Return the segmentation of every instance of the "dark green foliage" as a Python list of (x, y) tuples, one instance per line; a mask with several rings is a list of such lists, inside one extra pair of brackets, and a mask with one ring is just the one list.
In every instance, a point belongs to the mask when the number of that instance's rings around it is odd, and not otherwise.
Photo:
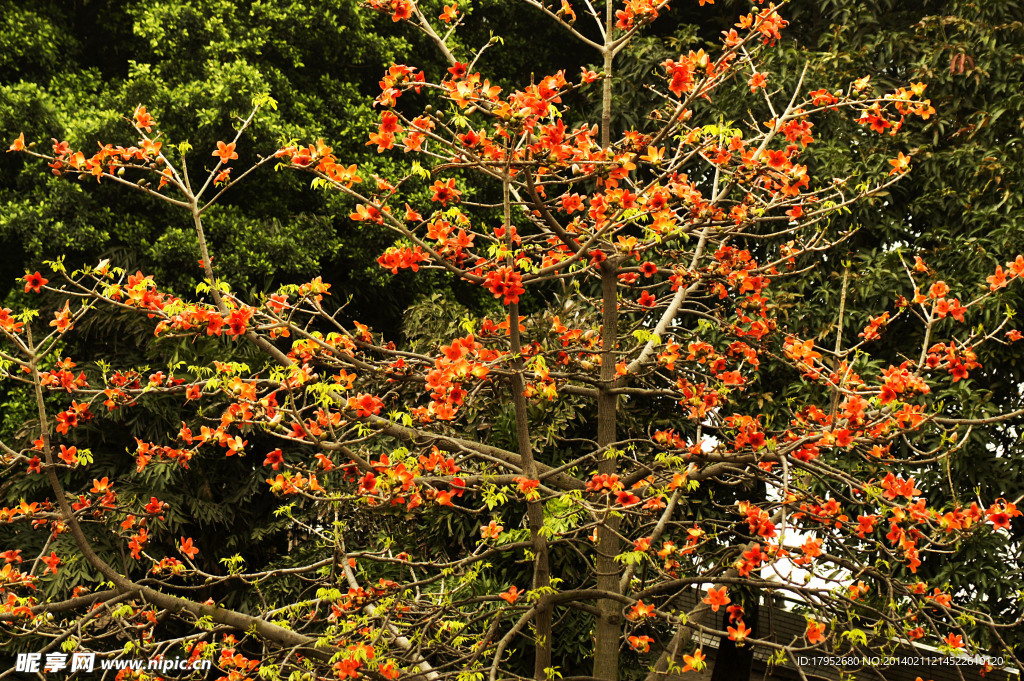
[[(916, 255), (945, 276), (953, 297), (964, 299), (976, 294), (996, 267), (1020, 251), (1024, 240), (1024, 197), (1019, 189), (1024, 181), (1024, 6), (1019, 2), (845, 2), (795, 3), (790, 14), (793, 48), (774, 55), (783, 78), (772, 82), (784, 92), (806, 60), (814, 65), (807, 75), (816, 87), (847, 88), (852, 80), (869, 74), (879, 92), (902, 83), (923, 81), (937, 113), (930, 120), (908, 123), (909, 135), (899, 148), (875, 137), (870, 143), (839, 117), (814, 130), (818, 142), (811, 174), (833, 175), (831, 151), (858, 140), (864, 169), (880, 169), (900, 151), (913, 153), (913, 170), (879, 201), (862, 202), (833, 229), (858, 228), (844, 251), (835, 253), (834, 267), (791, 279), (792, 312), (789, 319), (829, 348), (835, 342), (837, 310), (844, 270), (849, 267), (847, 310), (895, 309), (894, 293), (913, 296), (900, 256), (911, 266)], [(946, 481), (947, 499), (936, 495), (928, 500), (938, 507), (981, 497), (1016, 499), (1022, 495), (1020, 419), (977, 429), (945, 466), (918, 475)], [(1008, 545), (992, 534), (974, 539), (967, 563), (925, 563), (919, 572), (924, 579), (949, 580), (953, 594), (988, 594), (991, 611), (1013, 621), (1021, 614), (1013, 596), (1024, 566), (1020, 528)], [(1021, 408), (1024, 370), (1018, 346), (991, 344), (978, 356), (983, 368), (964, 381), (947, 385), (948, 395), (969, 395), (974, 409), (963, 416), (977, 418)], [(922, 340), (919, 325), (894, 324), (869, 350), (892, 364), (918, 356)], [(853, 345), (869, 318), (853, 311), (845, 316), (842, 332), (845, 346)], [(1022, 310), (1024, 302), (1018, 290), (1004, 298), (1010, 309)], [(967, 324), (991, 324), (990, 313), (967, 315)], [(882, 368), (877, 363), (857, 368), (868, 376)], [(936, 279), (927, 274), (917, 276), (925, 288)], [(1011, 644), (1022, 645), (1018, 634), (1008, 634)], [(1022, 325), (1019, 314), (1008, 328)]]

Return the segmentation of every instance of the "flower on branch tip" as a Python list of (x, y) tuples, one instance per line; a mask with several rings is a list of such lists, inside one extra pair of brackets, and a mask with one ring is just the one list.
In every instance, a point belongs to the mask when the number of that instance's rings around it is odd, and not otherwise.
[(564, 17), (562, 18), (571, 25), (573, 23), (578, 19), (570, 3), (566, 0), (561, 0), (561, 8), (556, 12), (556, 16)]
[(497, 298), (502, 300), (503, 305), (518, 303), (520, 295), (526, 292), (522, 284), (522, 276), (506, 265), (494, 271), (488, 272), (485, 276), (484, 286)]
[(499, 594), (499, 597), (504, 600), (511, 605), (515, 603), (518, 600), (519, 596), (522, 592), (514, 585), (505, 592)]
[(451, 5), (445, 5), (443, 13), (439, 17), (440, 20), (448, 24), (455, 20), (458, 14), (458, 6), (456, 2)]
[(264, 466), (271, 466), (274, 470), (278, 470), (283, 461), (283, 457), (282, 450), (278, 448), (268, 453), (263, 463)]
[(826, 626), (809, 619), (807, 624), (806, 637), (810, 644), (814, 644), (825, 640), (825, 636), (824, 634)]
[[(1009, 529), (1011, 524), (1011, 518), (1023, 515), (1013, 502), (1007, 502), (1001, 498), (987, 509), (986, 514), (988, 519), (993, 525), (994, 529)], [(1001, 506), (998, 502), (1002, 502)]]
[(1001, 265), (997, 265), (996, 269), (994, 274), (987, 277), (986, 280), (989, 283), (991, 292), (1006, 287), (1008, 282), (1006, 274)]
[(648, 146), (646, 154), (640, 157), (640, 159), (654, 165), (660, 164), (663, 160), (665, 152), (665, 147), (661, 147), (657, 148), (652, 146)]
[(745, 624), (742, 620), (739, 620), (734, 628), (733, 626), (727, 626), (727, 631), (729, 635), (729, 639), (739, 644), (742, 644), (752, 632)]
[(135, 111), (133, 115), (136, 127), (144, 130), (150, 132), (155, 122), (151, 114), (147, 112), (147, 107), (140, 105)]
[(792, 165), (785, 150), (780, 150), (770, 149), (766, 151), (766, 163), (770, 168), (781, 171), (788, 169)]
[(212, 156), (219, 157), (221, 163), (226, 163), (231, 160), (238, 159), (238, 155), (235, 150), (236, 146), (235, 143), (224, 143), (222, 140), (217, 142), (218, 149), (211, 154)]
[(61, 443), (59, 457), (66, 463), (73, 466), (78, 463), (77, 452), (77, 448), (73, 446), (69, 448), (62, 444)]
[(948, 285), (943, 281), (937, 281), (929, 288), (929, 296), (934, 299), (944, 298), (950, 289)]
[(691, 655), (683, 654), (684, 665), (681, 671), (684, 673), (690, 671), (702, 671), (706, 666), (705, 660), (706, 656), (699, 648)]
[(15, 152), (24, 150), (26, 146), (25, 141), (24, 133), (22, 132), (12, 143), (9, 147), (8, 152), (16, 151)]
[(144, 508), (146, 512), (152, 515), (157, 515), (165, 511), (168, 507), (168, 505), (160, 501), (154, 496)]
[(393, 23), (411, 18), (413, 11), (412, 3), (408, 0), (367, 0), (370, 8), (380, 11), (391, 12)]
[(642, 600), (638, 600), (637, 603), (632, 606), (626, 616), (630, 620), (644, 619), (654, 614), (656, 608), (652, 605), (644, 604)]
[(37, 271), (32, 274), (29, 274), (24, 277), (25, 285), (24, 292), (28, 293), (29, 292), (39, 293), (42, 286), (44, 286), (50, 281), (45, 278)]
[(192, 538), (187, 538), (181, 537), (181, 552), (191, 560), (199, 553), (199, 549), (194, 546)]
[(904, 174), (909, 170), (911, 157), (900, 151), (896, 159), (889, 160), (889, 164), (893, 167), (889, 174), (890, 176), (894, 174)]
[(537, 488), (538, 488), (540, 483), (539, 480), (535, 480), (519, 476), (513, 478), (513, 482), (517, 484), (518, 490), (525, 496), (528, 501), (532, 501), (540, 498), (540, 494)]
[(719, 589), (709, 588), (707, 592), (707, 596), (703, 599), (703, 603), (710, 605), (713, 612), (718, 612), (719, 608), (722, 606), (728, 605), (731, 601), (727, 594), (727, 588), (723, 586)]
[(504, 528), (494, 520), (491, 520), (489, 524), (481, 527), (482, 539), (496, 538), (500, 535)]
[(62, 560), (57, 556), (55, 552), (51, 551), (50, 557), (42, 557), (42, 561), (48, 566), (44, 574), (51, 571), (56, 575), (58, 571), (58, 567)]
[(71, 321), (72, 314), (69, 307), (69, 301), (65, 301), (64, 307), (54, 313), (54, 320), (50, 322), (50, 326), (54, 326), (59, 333), (63, 333), (72, 329), (73, 325)]
[(162, 142), (150, 140), (151, 139), (145, 139), (141, 141), (140, 145), (145, 156), (152, 156), (154, 157), (158, 155), (162, 146)]
[(455, 188), (455, 179), (449, 179), (444, 182), (440, 180), (435, 181), (431, 188), (435, 191), (430, 201), (441, 202), (445, 207), (449, 201), (454, 203), (458, 203), (461, 192)]
[(649, 652), (651, 643), (654, 641), (650, 636), (642, 635), (643, 636), (630, 635), (627, 640), (632, 649), (638, 652), (644, 653)]
[(461, 62), (457, 62), (446, 70), (452, 75), (454, 79), (461, 79), (466, 77), (468, 73), (468, 64)]

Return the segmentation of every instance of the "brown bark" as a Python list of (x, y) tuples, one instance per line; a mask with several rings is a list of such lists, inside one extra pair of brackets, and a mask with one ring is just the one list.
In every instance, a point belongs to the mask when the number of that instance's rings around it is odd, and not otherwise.
[[(617, 434), (616, 412), (617, 396), (611, 391), (614, 386), (616, 357), (615, 350), (618, 317), (616, 264), (613, 257), (605, 262), (602, 271), (602, 293), (603, 299), (602, 322), (602, 352), (601, 383), (598, 400), (598, 445), (603, 447), (615, 442)], [(615, 681), (618, 676), (618, 662), (622, 623), (621, 605), (613, 599), (602, 599), (597, 602), (600, 614), (595, 625), (595, 648), (593, 670), (593, 677)], [(614, 560), (620, 550), (620, 540), (618, 535), (619, 517), (610, 515), (598, 532), (596, 567), (596, 586), (598, 590), (619, 593), (622, 566)], [(598, 463), (599, 473), (611, 475), (617, 473), (617, 459), (605, 457)]]
[[(517, 448), (525, 477), (534, 481), (539, 480), (539, 470), (535, 460), (530, 437), (528, 407), (524, 393), (525, 385), (523, 376), (525, 368), (522, 353), (522, 344), (519, 328), (519, 303), (512, 303), (509, 308), (510, 350), (513, 357), (513, 373), (510, 381), (515, 415)], [(536, 590), (550, 587), (550, 564), (547, 540), (543, 533), (544, 517), (544, 506), (539, 499), (527, 501), (527, 517), (531, 536), (534, 570), (532, 588)], [(538, 681), (546, 681), (548, 668), (552, 667), (552, 631), (553, 609), (548, 600), (542, 600), (538, 605), (534, 619), (535, 651), (534, 678)], [(511, 238), (510, 169), (506, 166), (503, 181), (503, 202), (506, 243), (510, 253), (513, 246)], [(510, 267), (514, 265), (511, 254), (507, 260)]]

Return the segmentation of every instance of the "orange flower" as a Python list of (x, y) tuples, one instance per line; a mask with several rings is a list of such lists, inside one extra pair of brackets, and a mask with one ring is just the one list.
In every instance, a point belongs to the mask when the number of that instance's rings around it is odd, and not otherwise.
[(194, 547), (192, 538), (187, 538), (181, 537), (181, 552), (190, 559), (193, 559), (199, 552), (198, 548)]
[(986, 512), (987, 517), (995, 529), (1010, 528), (1012, 518), (1022, 515), (1021, 511), (1017, 509), (1016, 505), (1012, 502), (1007, 502), (1003, 499), (998, 499), (1005, 503), (1001, 506), (997, 503), (992, 504)]
[(802, 550), (805, 556), (812, 558), (822, 555), (821, 540), (819, 539), (808, 538), (801, 547)]
[(445, 182), (439, 180), (435, 181), (432, 187), (434, 193), (431, 199), (432, 201), (439, 202), (446, 206), (448, 202), (458, 203), (461, 192), (455, 188), (455, 179), (450, 179)]
[(148, 113), (146, 107), (141, 105), (135, 110), (134, 117), (136, 127), (151, 132), (151, 128), (154, 122), (152, 115)]
[(283, 461), (283, 454), (281, 449), (278, 448), (268, 453), (263, 463), (264, 466), (270, 465), (274, 470), (278, 470)]
[(729, 626), (727, 628), (730, 640), (740, 644), (742, 644), (752, 632), (752, 630), (748, 629), (743, 621), (741, 619), (735, 627)]
[(665, 152), (665, 147), (656, 148), (652, 146), (648, 146), (646, 155), (640, 157), (640, 159), (652, 164), (656, 165), (662, 162)]
[(826, 627), (824, 624), (820, 624), (812, 620), (808, 620), (807, 626), (806, 637), (809, 643), (814, 644), (824, 640), (825, 639), (824, 632)]
[(439, 19), (448, 24), (455, 20), (458, 14), (458, 7), (456, 2), (451, 5), (446, 5), (443, 13), (439, 17)]
[(73, 446), (69, 448), (62, 444), (61, 443), (59, 457), (69, 465), (74, 465), (78, 463), (77, 454), (77, 448)]
[(655, 609), (653, 605), (644, 604), (642, 600), (638, 600), (627, 615), (627, 619), (633, 620), (642, 619), (654, 614)]
[(638, 652), (644, 653), (649, 652), (651, 643), (653, 642), (653, 638), (645, 635), (641, 636), (637, 636), (633, 635), (628, 637), (627, 641), (632, 649)]
[(147, 156), (157, 156), (160, 152), (162, 146), (162, 142), (146, 139), (141, 142), (142, 152)]
[(727, 594), (727, 590), (724, 586), (719, 589), (709, 588), (707, 592), (707, 596), (703, 599), (703, 603), (707, 604), (711, 606), (712, 611), (718, 612), (720, 607), (727, 605), (732, 602), (731, 601)]
[(1018, 254), (1014, 261), (1007, 262), (1006, 265), (1010, 272), (1010, 276), (1015, 277), (1020, 277), (1024, 276), (1024, 255)]
[(39, 293), (41, 287), (46, 285), (49, 281), (45, 278), (37, 271), (35, 273), (24, 276), (25, 285), (24, 292), (28, 293), (29, 292)]
[(994, 291), (1007, 286), (1007, 279), (1006, 274), (1002, 267), (1003, 266), (997, 266), (995, 274), (986, 278), (986, 280), (990, 285), (990, 290)]
[(950, 633), (943, 640), (946, 644), (952, 648), (957, 649), (964, 647), (964, 644), (962, 636), (956, 634)]
[(766, 157), (766, 164), (771, 168), (777, 170), (785, 170), (787, 169), (792, 165), (784, 150), (774, 150), (770, 149), (765, 152)]
[(50, 326), (54, 326), (59, 333), (63, 333), (72, 329), (73, 327), (71, 320), (72, 314), (69, 307), (69, 301), (66, 301), (64, 307), (56, 312), (54, 314), (55, 319), (50, 322)]
[(219, 157), (221, 163), (226, 163), (231, 160), (238, 159), (238, 155), (235, 151), (236, 143), (225, 143), (221, 141), (217, 142), (218, 149), (211, 154), (212, 156)]
[(561, 0), (561, 8), (556, 14), (560, 16), (564, 15), (566, 21), (571, 24), (576, 21), (577, 17), (572, 7), (567, 0)]
[(517, 601), (519, 596), (522, 592), (513, 584), (506, 592), (499, 594), (500, 599), (501, 598), (511, 605)]
[(61, 562), (61, 559), (55, 554), (52, 550), (49, 557), (42, 557), (42, 561), (48, 566), (46, 572), (52, 571), (56, 575), (58, 571), (58, 566)]
[(889, 175), (906, 173), (909, 170), (911, 157), (900, 152), (897, 158), (889, 161), (889, 163), (894, 168), (890, 171)]
[(937, 281), (929, 288), (929, 296), (934, 299), (944, 298), (950, 289), (947, 284), (943, 281)]
[(12, 143), (9, 147), (8, 152), (15, 151), (21, 151), (25, 149), (25, 142), (24, 133), (21, 133)]
[(683, 657), (684, 665), (681, 671), (685, 673), (689, 671), (702, 671), (706, 665), (704, 661), (706, 656), (702, 653), (701, 649), (697, 649), (692, 656), (684, 654)]

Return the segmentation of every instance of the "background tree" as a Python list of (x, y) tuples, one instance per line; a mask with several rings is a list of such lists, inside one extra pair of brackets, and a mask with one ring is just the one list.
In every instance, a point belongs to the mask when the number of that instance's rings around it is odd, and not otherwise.
[[(856, 147), (858, 172), (885, 167), (887, 160), (902, 150), (914, 149), (914, 171), (900, 183), (831, 220), (832, 234), (857, 230), (827, 262), (785, 284), (793, 298), (780, 309), (790, 319), (799, 319), (806, 333), (822, 342), (836, 338), (835, 308), (844, 291), (851, 302), (870, 300), (892, 304), (894, 287), (902, 274), (901, 258), (911, 246), (961, 296), (973, 292), (998, 262), (996, 253), (1012, 250), (1021, 239), (1021, 197), (1010, 189), (1021, 180), (1022, 72), (1019, 67), (1024, 40), (1020, 3), (927, 2), (911, 4), (891, 2), (830, 2), (790, 4), (785, 40), (765, 58), (772, 76), (769, 87), (785, 92), (797, 82), (805, 65), (814, 81), (836, 88), (866, 75), (878, 92), (908, 82), (924, 82), (937, 114), (925, 120), (906, 120), (899, 138), (878, 137)], [(1019, 498), (1020, 433), (1015, 421), (998, 424), (977, 423), (961, 453), (950, 458), (950, 476), (956, 485), (946, 502), (987, 492)], [(1021, 536), (1017, 531), (1012, 542), (998, 549), (980, 542), (962, 553), (963, 562), (926, 561), (921, 570), (951, 584), (954, 594), (988, 594), (986, 608), (1015, 620), (1022, 614), (1012, 585), (1022, 569)], [(1015, 412), (1021, 408), (1019, 354), (1011, 345), (997, 344), (981, 350), (983, 367), (963, 385), (975, 395), (965, 416), (981, 419), (999, 412)], [(849, 140), (858, 138), (854, 122), (835, 116), (820, 122), (820, 143), (806, 150), (814, 165), (837, 175), (850, 170), (832, 165), (836, 158), (848, 162)], [(668, 59), (679, 51), (680, 40), (702, 40), (713, 34), (706, 22), (689, 19), (685, 12), (670, 15), (645, 39), (649, 56)], [(877, 350), (894, 363), (912, 355), (921, 338), (919, 327), (897, 323)], [(743, 120), (751, 114), (738, 82), (735, 96), (716, 99), (725, 120)], [(622, 109), (641, 110), (653, 102), (642, 88), (626, 88), (620, 93)], [(869, 315), (855, 310), (845, 317), (844, 337), (856, 335), (869, 321)], [(1021, 309), (1020, 291), (1009, 291), (1003, 300), (1010, 311)], [(991, 449), (1000, 453), (980, 461), (971, 453)], [(766, 385), (766, 395), (777, 400), (781, 390)], [(638, 60), (629, 67), (638, 72), (644, 68)], [(730, 11), (721, 2), (714, 11)], [(1015, 632), (1007, 635), (1019, 645)]]

